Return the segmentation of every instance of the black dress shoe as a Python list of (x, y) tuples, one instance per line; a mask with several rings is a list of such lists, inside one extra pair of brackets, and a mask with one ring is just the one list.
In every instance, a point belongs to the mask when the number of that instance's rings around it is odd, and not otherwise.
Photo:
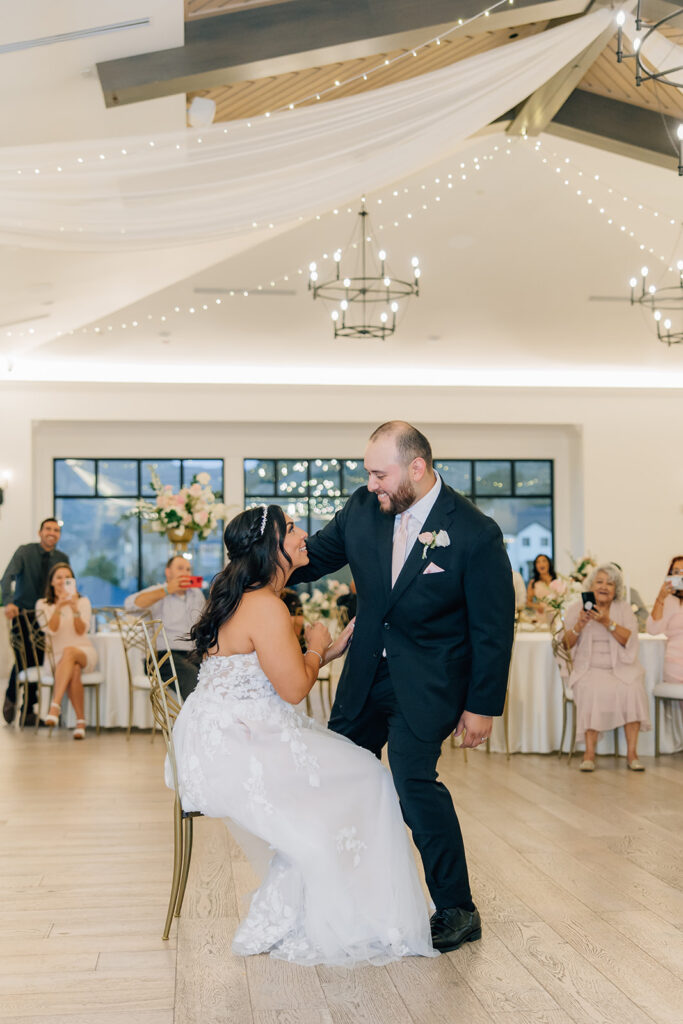
[(448, 908), (436, 911), (430, 920), (432, 941), (434, 948), (441, 952), (449, 952), (457, 949), (465, 942), (480, 940), (482, 932), (480, 915), (476, 908), (472, 912), (459, 908)]
[(11, 725), (14, 719), (15, 711), (15, 704), (7, 697), (4, 702), (3, 711), (3, 716), (7, 724)]

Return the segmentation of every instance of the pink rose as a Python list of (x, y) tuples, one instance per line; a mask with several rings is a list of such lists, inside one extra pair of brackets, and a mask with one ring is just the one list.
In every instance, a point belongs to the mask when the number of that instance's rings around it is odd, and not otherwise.
[(176, 507), (179, 508), (183, 508), (185, 504), (186, 500), (186, 494), (182, 491), (175, 495), (173, 500)]
[(204, 526), (207, 524), (209, 517), (208, 511), (204, 510), (198, 510), (200, 511), (195, 511), (194, 518), (195, 523), (200, 526)]
[(193, 483), (189, 488), (189, 495), (193, 497), (199, 497), (202, 493), (202, 486), (198, 483)]
[(567, 585), (565, 581), (558, 578), (555, 578), (549, 585), (549, 589), (553, 592), (558, 595), (562, 595), (566, 593)]

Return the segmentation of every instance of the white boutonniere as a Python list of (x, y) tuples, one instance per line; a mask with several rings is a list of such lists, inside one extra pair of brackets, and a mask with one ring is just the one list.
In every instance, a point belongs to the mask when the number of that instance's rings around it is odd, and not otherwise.
[(440, 547), (446, 547), (450, 545), (450, 539), (448, 533), (444, 530), (434, 531), (424, 532), (418, 535), (418, 541), (423, 544), (423, 552), (422, 559), (426, 559), (428, 550)]

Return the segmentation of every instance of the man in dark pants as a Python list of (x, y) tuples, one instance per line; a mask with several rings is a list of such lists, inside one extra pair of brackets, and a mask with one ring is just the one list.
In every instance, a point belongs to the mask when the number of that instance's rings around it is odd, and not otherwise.
[(451, 732), (464, 733), (464, 746), (474, 747), (485, 741), (491, 731), (492, 717), (503, 712), (513, 637), (514, 597), (511, 569), (498, 525), (446, 485), (434, 471), (430, 443), (416, 428), (399, 420), (381, 425), (371, 436), (364, 459), (369, 485), (356, 491), (330, 524), (306, 541), (310, 564), (295, 573), (290, 583), (317, 579), (349, 563), (356, 584), (358, 601), (355, 629), (328, 726), (379, 756), (385, 743), (402, 810), (422, 858), (428, 887), (437, 910), (432, 919), (432, 939), (437, 950), (448, 951), (481, 937), (481, 920), (472, 900), (461, 831), (448, 789), (438, 781), (436, 767), (443, 741)]
[[(58, 520), (51, 517), (42, 521), (39, 531), (39, 541), (19, 546), (11, 559), (0, 582), (4, 614), (11, 622), (13, 632), (20, 628), (24, 631), (22, 620), (19, 616), (20, 611), (25, 611), (32, 622), (34, 617), (36, 600), (45, 596), (45, 590), (50, 569), (56, 564), (62, 562), (69, 564), (68, 556), (56, 548), (62, 532)], [(3, 715), (8, 725), (13, 721), (16, 703), (16, 664), (12, 670), (6, 692), (3, 709)], [(25, 725), (36, 724), (32, 709), (36, 700), (37, 686), (33, 684), (29, 688), (28, 709)], [(32, 663), (31, 647), (27, 647), (27, 662)]]
[[(179, 689), (183, 700), (196, 688), (199, 667), (190, 658), (194, 645), (189, 639), (189, 632), (203, 610), (205, 600), (201, 589), (192, 585), (192, 568), (189, 560), (181, 555), (174, 555), (168, 560), (165, 570), (165, 583), (154, 585), (127, 597), (124, 603), (125, 612), (138, 615), (147, 614), (148, 618), (161, 620), (166, 632), (178, 680)], [(166, 661), (161, 669), (162, 678), (167, 681), (171, 675), (170, 661)]]

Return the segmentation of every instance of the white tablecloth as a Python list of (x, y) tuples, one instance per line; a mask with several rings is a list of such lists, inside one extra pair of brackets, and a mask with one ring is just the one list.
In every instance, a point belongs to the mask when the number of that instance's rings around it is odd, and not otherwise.
[[(552, 654), (551, 638), (548, 632), (520, 632), (516, 638), (511, 667), (508, 702), (510, 752), (548, 753), (559, 749), (562, 721), (562, 685), (557, 664)], [(640, 733), (638, 749), (640, 755), (654, 755), (654, 708), (653, 687), (661, 680), (667, 638), (639, 634), (639, 658), (645, 670), (645, 687), (648, 694), (653, 731)], [(662, 753), (669, 753), (683, 749), (683, 716), (678, 702), (667, 702), (662, 713), (660, 748)], [(496, 751), (505, 751), (503, 719), (495, 719), (490, 748)], [(601, 735), (597, 753), (611, 753), (613, 749), (613, 733)], [(564, 747), (569, 749), (571, 722), (571, 707)], [(625, 754), (625, 743), (622, 728), (620, 734), (620, 752)]]

